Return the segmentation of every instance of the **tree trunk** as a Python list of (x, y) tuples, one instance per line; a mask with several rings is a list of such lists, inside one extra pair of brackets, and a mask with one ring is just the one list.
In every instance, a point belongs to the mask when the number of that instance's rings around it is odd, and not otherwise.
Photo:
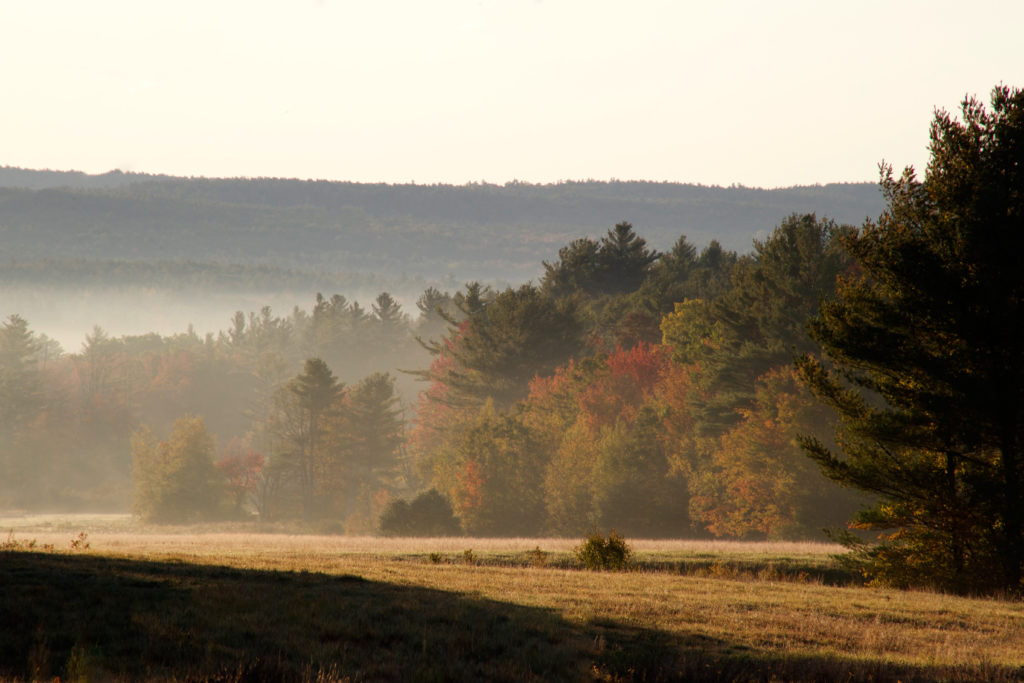
[(951, 562), (953, 570), (952, 585), (954, 592), (963, 593), (966, 587), (964, 580), (964, 548), (960, 522), (958, 515), (959, 501), (956, 470), (957, 466), (956, 454), (946, 452), (946, 476), (947, 494), (950, 506), (949, 523)]
[(1001, 448), (1002, 510), (1004, 536), (1001, 557), (1004, 573), (1004, 588), (1013, 592), (1021, 591), (1022, 565), (1024, 561), (1024, 539), (1022, 539), (1022, 497), (1019, 467), (1021, 454), (1018, 443), (1015, 418), (1003, 421), (1002, 450)]

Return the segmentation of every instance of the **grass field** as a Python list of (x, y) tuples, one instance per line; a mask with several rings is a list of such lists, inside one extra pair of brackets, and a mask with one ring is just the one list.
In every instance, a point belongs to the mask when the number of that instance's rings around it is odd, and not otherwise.
[[(12, 549), (0, 554), (0, 676), (7, 679), (124, 680), (767, 680), (1024, 680), (1024, 603), (852, 586), (830, 557), (838, 549), (825, 545), (632, 540), (637, 562), (632, 572), (593, 572), (578, 568), (571, 551), (577, 541), (562, 539), (387, 539), (250, 532), (240, 528), (138, 529), (124, 518), (0, 519), (1, 540), (13, 528)], [(25, 553), (29, 540), (54, 549)], [(70, 544), (82, 530), (88, 535), (76, 550)]]

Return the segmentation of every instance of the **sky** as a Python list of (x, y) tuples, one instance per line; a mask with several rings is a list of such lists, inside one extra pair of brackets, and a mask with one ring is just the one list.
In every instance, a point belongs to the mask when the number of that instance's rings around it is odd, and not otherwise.
[(1018, 0), (832, 1), (478, 0), (174, 0), (14, 0), (0, 3), (0, 165), (102, 173), (113, 169), (187, 176), (320, 178), (363, 182), (444, 183), (626, 179), (766, 187), (877, 180), (880, 161), (923, 169), (927, 161), (928, 127), (936, 108), (954, 112), (968, 93), (987, 102), (993, 85), (1024, 86), (1024, 3)]

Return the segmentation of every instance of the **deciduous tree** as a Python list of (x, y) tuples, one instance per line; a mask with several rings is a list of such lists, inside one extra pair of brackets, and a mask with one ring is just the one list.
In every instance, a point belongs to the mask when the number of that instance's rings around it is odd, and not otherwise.
[(157, 442), (148, 428), (143, 427), (132, 436), (133, 484), (133, 512), (145, 521), (164, 523), (187, 523), (209, 518), (216, 514), (224, 494), (223, 482), (214, 464), (215, 442), (199, 416), (187, 416), (177, 419), (168, 440)]

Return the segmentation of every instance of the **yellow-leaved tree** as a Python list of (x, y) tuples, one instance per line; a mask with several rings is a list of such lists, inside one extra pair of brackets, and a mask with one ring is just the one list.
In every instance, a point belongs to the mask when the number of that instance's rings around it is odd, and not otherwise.
[(222, 476), (214, 465), (215, 443), (201, 417), (186, 415), (175, 421), (169, 439), (159, 442), (145, 425), (132, 435), (133, 483), (133, 513), (145, 522), (166, 523), (185, 523), (203, 520), (216, 516), (224, 501), (226, 492)]

